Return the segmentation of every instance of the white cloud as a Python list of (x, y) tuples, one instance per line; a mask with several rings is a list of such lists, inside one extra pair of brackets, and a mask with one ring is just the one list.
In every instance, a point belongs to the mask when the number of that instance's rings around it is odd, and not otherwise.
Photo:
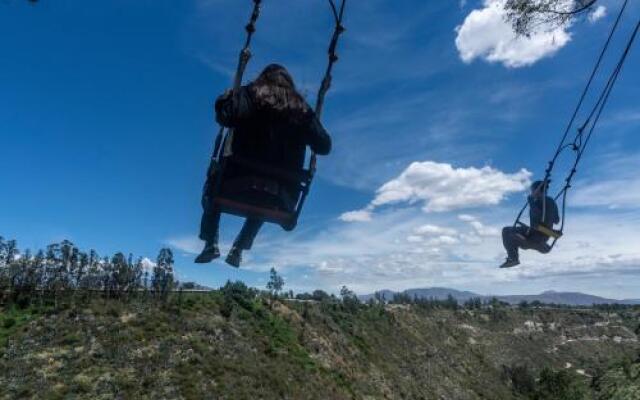
[(473, 216), (468, 214), (460, 214), (458, 217), (458, 219), (462, 221), (467, 222), (475, 221), (476, 219), (477, 218)]
[(606, 7), (601, 5), (600, 5), (590, 13), (588, 18), (591, 23), (593, 23), (601, 19), (606, 16)]
[(201, 251), (203, 246), (203, 242), (198, 238), (194, 236), (187, 236), (181, 237), (172, 238), (166, 241), (168, 245), (183, 252), (187, 254), (194, 255), (198, 255)]
[(443, 235), (438, 237), (430, 239), (428, 240), (429, 245), (437, 246), (448, 245), (453, 245), (458, 243), (461, 241), (456, 237), (447, 235)]
[(152, 269), (157, 266), (157, 263), (153, 262), (153, 261), (146, 257), (144, 257), (141, 261), (141, 262), (143, 269), (150, 272), (154, 270)]
[(611, 209), (626, 208), (638, 208), (640, 204), (640, 178), (630, 178), (628, 179), (616, 179), (609, 181), (600, 182), (579, 186), (577, 191), (572, 197), (573, 204), (577, 206), (597, 206), (606, 207)]
[(423, 243), (429, 246), (448, 246), (456, 244), (460, 242), (460, 238), (457, 230), (452, 228), (448, 228), (430, 224), (425, 224), (414, 229), (411, 235), (407, 237), (407, 242), (412, 243)]
[(640, 157), (638, 153), (625, 154), (621, 153), (613, 153), (602, 157), (592, 164), (593, 168), (588, 176), (574, 184), (574, 188), (570, 193), (569, 204), (573, 206), (586, 207), (603, 207), (611, 209), (623, 209), (636, 210), (640, 209), (640, 178), (637, 173), (640, 168)]
[(347, 212), (342, 214), (339, 219), (345, 222), (367, 222), (371, 220), (371, 211), (364, 209), (366, 210), (359, 210)]
[(457, 217), (462, 221), (467, 222), (473, 229), (476, 234), (481, 237), (492, 237), (500, 235), (500, 229), (496, 227), (488, 226), (482, 223), (479, 219), (474, 216), (466, 214), (462, 214)]
[(404, 203), (411, 205), (418, 203), (422, 205), (424, 212), (443, 212), (460, 209), (497, 205), (509, 194), (526, 190), (530, 181), (531, 173), (524, 169), (511, 175), (488, 166), (480, 168), (471, 167), (467, 168), (455, 168), (449, 164), (426, 161), (412, 163), (396, 178), (384, 184), (377, 190), (375, 198), (365, 209), (346, 213), (341, 216), (342, 221), (355, 220), (362, 221), (371, 219), (371, 213), (375, 208), (387, 205)]
[(415, 233), (419, 235), (453, 235), (457, 234), (457, 230), (450, 228), (446, 228), (430, 224), (426, 224), (419, 227), (414, 230)]
[[(481, 293), (532, 293), (550, 289), (583, 291), (613, 297), (638, 297), (637, 286), (640, 282), (640, 252), (637, 247), (637, 214), (619, 213), (612, 215), (585, 213), (570, 210), (570, 221), (566, 228), (565, 235), (551, 254), (543, 255), (533, 251), (524, 251), (521, 255), (522, 267), (507, 271), (497, 269), (505, 256), (498, 230), (486, 222), (509, 225), (516, 209), (497, 207), (488, 212), (476, 215), (460, 215), (453, 213), (425, 214), (406, 209), (394, 209), (383, 211), (368, 224), (336, 224), (317, 234), (309, 236), (276, 236), (261, 240), (260, 246), (254, 251), (261, 256), (260, 264), (248, 263), (244, 268), (254, 271), (267, 271), (270, 266), (277, 265), (279, 269), (291, 272), (288, 284), (297, 290), (311, 290), (317, 288), (333, 290), (344, 284), (361, 294), (387, 288), (396, 290), (419, 287), (441, 286), (472, 290)], [(624, 276), (622, 287), (611, 288), (620, 282)]]
[(505, 19), (504, 0), (485, 0), (482, 8), (471, 11), (467, 16), (462, 24), (456, 28), (457, 36), (455, 42), (461, 59), (468, 64), (477, 58), (481, 58), (492, 63), (499, 62), (508, 67), (514, 68), (527, 66), (533, 64), (541, 59), (552, 55), (567, 44), (571, 40), (571, 36), (564, 27), (549, 30), (541, 29), (532, 33), (530, 37), (518, 36), (514, 33), (512, 27)]

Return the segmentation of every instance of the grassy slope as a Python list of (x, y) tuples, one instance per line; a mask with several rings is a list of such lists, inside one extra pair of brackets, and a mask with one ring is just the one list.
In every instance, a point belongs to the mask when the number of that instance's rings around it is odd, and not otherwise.
[[(572, 372), (581, 369), (590, 374), (637, 351), (639, 347), (632, 329), (637, 322), (637, 315), (624, 316), (572, 310), (427, 311), (401, 306), (386, 308), (366, 307), (350, 312), (339, 305), (292, 303), (270, 305), (263, 300), (233, 303), (231, 316), (220, 293), (183, 298), (181, 303), (159, 308), (150, 303), (138, 302), (126, 305), (116, 301), (97, 300), (72, 309), (54, 312), (3, 310), (0, 321), (0, 398), (99, 398), (332, 399), (517, 399), (505, 374), (505, 367), (526, 364), (535, 370), (547, 366), (564, 369), (570, 362)], [(2, 324), (10, 312), (16, 322), (6, 329)]]

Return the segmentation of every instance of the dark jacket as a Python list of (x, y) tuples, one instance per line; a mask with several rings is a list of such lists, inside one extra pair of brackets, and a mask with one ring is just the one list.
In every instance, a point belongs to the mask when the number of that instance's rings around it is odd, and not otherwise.
[[(530, 211), (530, 226), (533, 228), (539, 225), (543, 225), (552, 229), (554, 225), (560, 222), (558, 207), (554, 199), (548, 196), (546, 198), (546, 202), (541, 198), (535, 198), (529, 195), (528, 199)], [(532, 231), (531, 236), (537, 239), (548, 239), (548, 237), (540, 232)], [(543, 219), (543, 213), (544, 215), (544, 222)]]
[[(219, 124), (234, 129), (232, 148), (233, 155), (259, 163), (293, 172), (298, 172), (304, 168), (305, 154), (307, 145), (318, 155), (327, 155), (331, 149), (331, 139), (311, 108), (306, 112), (300, 112), (296, 115), (290, 115), (257, 106), (249, 86), (243, 86), (235, 96), (226, 93), (218, 98), (215, 104), (216, 118)], [(290, 192), (297, 188), (289, 185)]]

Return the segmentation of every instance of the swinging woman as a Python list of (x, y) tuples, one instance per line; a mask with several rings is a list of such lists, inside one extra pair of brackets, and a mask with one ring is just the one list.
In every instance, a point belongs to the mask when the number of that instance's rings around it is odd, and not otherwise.
[[(236, 157), (264, 165), (295, 173), (303, 168), (307, 145), (318, 155), (327, 155), (331, 149), (331, 139), (311, 108), (297, 91), (291, 76), (283, 66), (273, 64), (266, 67), (254, 82), (242, 87), (235, 94), (228, 91), (217, 99), (215, 104), (216, 120), (223, 126), (233, 129), (232, 141), (223, 151)], [(221, 209), (215, 204), (213, 191), (218, 171), (210, 171), (203, 197), (203, 213), (199, 238), (206, 242), (203, 251), (196, 259), (195, 263), (208, 263), (220, 256), (218, 244)], [(226, 263), (239, 268), (243, 250), (249, 250), (264, 221), (252, 218), (247, 218), (226, 259)], [(278, 195), (259, 194), (270, 198), (257, 199), (281, 209), (291, 210), (297, 197), (298, 185), (280, 181), (276, 189)], [(224, 171), (225, 179), (251, 177), (255, 172), (240, 165)]]

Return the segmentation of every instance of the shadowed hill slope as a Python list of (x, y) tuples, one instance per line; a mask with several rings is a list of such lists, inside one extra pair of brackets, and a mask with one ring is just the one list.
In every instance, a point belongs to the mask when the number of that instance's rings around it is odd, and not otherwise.
[[(477, 310), (451, 310), (403, 305), (364, 305), (354, 302), (273, 301), (241, 286), (203, 294), (176, 294), (164, 305), (142, 300), (127, 302), (105, 299), (75, 301), (58, 308), (4, 308), (0, 313), (0, 399), (26, 398), (265, 399), (526, 399), (541, 370), (546, 367), (562, 372), (589, 390), (607, 390), (626, 376), (624, 370), (608, 370), (610, 365), (638, 354), (638, 311), (630, 309), (607, 313), (599, 310), (515, 309), (507, 307), (488, 307)], [(590, 385), (594, 376), (601, 377), (602, 389)]]

